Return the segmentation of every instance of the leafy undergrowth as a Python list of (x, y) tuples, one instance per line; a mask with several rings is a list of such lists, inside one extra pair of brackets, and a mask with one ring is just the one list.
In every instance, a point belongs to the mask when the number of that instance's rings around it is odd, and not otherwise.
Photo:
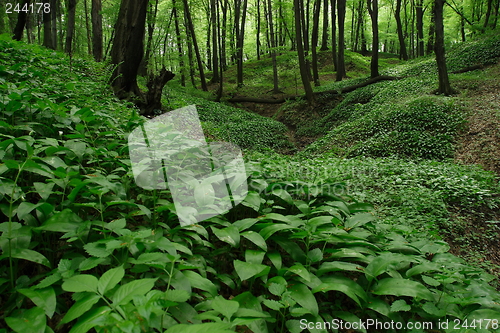
[[(248, 330), (255, 332), (326, 332), (314, 323), (335, 320), (347, 328), (362, 320), (371, 319), (398, 325), (432, 323), (435, 332), (438, 323), (448, 319), (452, 323), (446, 331), (452, 331), (457, 322), (467, 319), (467, 326), (480, 319), (484, 329), (488, 318), (488, 329), (498, 331), (500, 295), (487, 283), (494, 278), (449, 253), (445, 241), (419, 236), (406, 221), (377, 217), (377, 212), (390, 216), (353, 195), (333, 177), (307, 183), (269, 173), (270, 169), (286, 166), (286, 161), (275, 158), (247, 164), (249, 192), (243, 203), (230, 212), (187, 227), (180, 227), (169, 190), (144, 190), (135, 184), (130, 164), (126, 139), (128, 133), (143, 122), (133, 109), (111, 98), (102, 84), (82, 70), (87, 64), (74, 61), (72, 70), (61, 55), (2, 40), (0, 136), (0, 216), (4, 222), (0, 224), (0, 332), (7, 332), (182, 332), (230, 332)], [(477, 185), (477, 179), (456, 184), (444, 176), (448, 169), (437, 169), (437, 174), (444, 177), (436, 183), (430, 179), (428, 186), (436, 186), (452, 200), (468, 197), (477, 200), (489, 199), (488, 192)], [(412, 183), (412, 173), (406, 172), (401, 181)], [(330, 160), (312, 161), (318, 167), (327, 166)], [(212, 105), (202, 105), (208, 114)], [(300, 164), (291, 168), (300, 174)]]

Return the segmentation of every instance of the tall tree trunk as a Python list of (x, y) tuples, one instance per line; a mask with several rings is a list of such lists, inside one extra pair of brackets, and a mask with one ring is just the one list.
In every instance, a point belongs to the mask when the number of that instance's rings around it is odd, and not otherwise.
[(336, 30), (336, 0), (331, 0), (331, 12), (332, 32), (331, 36), (332, 42), (332, 59), (334, 70), (335, 72), (337, 69), (337, 51)]
[(58, 2), (57, 0), (49, 0), (50, 2), (51, 12), (50, 10), (51, 23), (50, 27), (51, 31), (50, 32), (54, 50), (57, 50), (58, 45), (57, 40), (57, 25), (58, 13), (59, 9)]
[(72, 46), (75, 27), (75, 23), (76, 7), (77, 0), (69, 0), (68, 3), (68, 14), (67, 31), (65, 45), (65, 52), (71, 55), (73, 52)]
[(487, 9), (485, 17), (485, 21), (483, 27), (486, 28), (488, 27), (490, 17), (492, 9), (492, 5), (493, 1), (492, 0), (488, 0), (487, 5)]
[(132, 93), (138, 96), (142, 96), (137, 84), (137, 77), (139, 66), (143, 57), (144, 47), (143, 43), (144, 37), (148, 0), (122, 0), (121, 3), (117, 21), (115, 27), (115, 36), (111, 53), (111, 61), (116, 67), (110, 79), (111, 84), (116, 94), (120, 97), (125, 97)]
[(379, 52), (378, 51), (379, 46), (378, 23), (378, 0), (367, 0), (367, 7), (371, 18), (372, 24), (373, 39), (372, 44), (372, 50), (371, 67), (370, 65), (371, 71), (371, 77), (374, 78), (379, 76), (378, 65)]
[(500, 11), (500, 0), (497, 0), (495, 10), (495, 17), (494, 21), (492, 25), (492, 28), (493, 30), (496, 29), (498, 19), (500, 14), (499, 9)]
[(294, 0), (294, 13), (295, 19), (296, 41), (297, 51), (301, 77), (306, 97), (309, 103), (312, 104), (314, 103), (314, 97), (312, 87), (310, 83), (308, 70), (306, 65), (304, 47), (304, 43), (302, 33), (303, 33), (302, 24), (302, 17), (301, 12), (303, 8), (302, 0)]
[(196, 56), (201, 83), (202, 89), (204, 91), (208, 91), (208, 88), (206, 82), (203, 66), (199, 49), (198, 44), (196, 38), (195, 31), (188, 4), (188, 0), (183, 0), (185, 15), (188, 27), (192, 41)]
[(338, 48), (337, 65), (336, 81), (341, 81), (346, 75), (344, 55), (345, 41), (344, 24), (345, 20), (346, 6), (346, 0), (337, 0), (338, 14), (338, 18), (339, 44)]
[(88, 6), (87, 1), (89, 0), (84, 0), (84, 4), (85, 20), (86, 31), (87, 39), (87, 44), (88, 54), (91, 55), (92, 55), (92, 44), (91, 31), (89, 23), (90, 21), (88, 11)]
[(315, 86), (320, 86), (318, 68), (317, 46), (318, 42), (319, 30), (319, 22), (321, 2), (323, 0), (315, 0), (314, 6), (313, 17), (313, 23), (312, 36), (311, 40), (312, 44), (311, 48), (312, 50), (312, 65), (313, 79)]
[(311, 69), (311, 65), (308, 57), (309, 53), (309, 10), (310, 0), (306, 0), (307, 2), (306, 10), (305, 11), (303, 0), (301, 0), (299, 4), (300, 4), (300, 17), (301, 21), (303, 46), (305, 59), (305, 63), (309, 81), (312, 81)]
[(212, 71), (213, 75), (210, 83), (220, 83), (219, 65), (218, 46), (217, 47), (218, 42), (217, 33), (217, 11), (218, 0), (210, 0), (211, 25), (212, 31), (211, 29), (212, 36), (211, 34), (212, 40)]
[(416, 19), (417, 41), (417, 56), (424, 56), (424, 41), (423, 22), (423, 18), (424, 14), (423, 7), (423, 0), (417, 0), (416, 9)]
[[(236, 41), (236, 50), (237, 72), (237, 86), (242, 88), (243, 84), (243, 60), (244, 36), (245, 26), (247, 7), (247, 0), (237, 0), (235, 3), (235, 19)], [(275, 45), (274, 36), (271, 31), (271, 42), (273, 46)], [(272, 17), (272, 12), (268, 16)], [(272, 19), (270, 25), (272, 25)]]
[(260, 60), (261, 51), (260, 49), (261, 45), (260, 38), (261, 22), (260, 5), (260, 0), (256, 0), (257, 10), (257, 22), (256, 40), (257, 60)]
[(323, 0), (323, 21), (322, 40), (322, 44), (320, 50), (324, 51), (328, 50), (328, 0)]
[(435, 33), (435, 18), (433, 12), (434, 14), (434, 2), (431, 2), (430, 7), (431, 5), (431, 19), (430, 21), (428, 35), (428, 39), (426, 49), (426, 54), (428, 55), (432, 53), (434, 49)]
[(399, 43), (399, 49), (400, 59), (404, 60), (408, 60), (408, 56), (405, 43), (402, 26), (400, 14), (401, 10), (401, 4), (402, 0), (396, 0), (396, 5), (395, 16), (397, 27), (397, 31)]
[(446, 95), (451, 95), (455, 92), (451, 87), (448, 75), (445, 55), (444, 40), (443, 8), (444, 2), (446, 0), (434, 0), (434, 10), (433, 14), (434, 18), (436, 32), (435, 51), (436, 59), (438, 70), (439, 85), (438, 89), (438, 93)]
[[(16, 25), (14, 29), (14, 34), (13, 39), (19, 41), (22, 39), (24, 28), (25, 28), (28, 17), (28, 12), (24, 11), (20, 11), (18, 14), (17, 21)], [(29, 6), (30, 0), (23, 0), (22, 4), (18, 5), (22, 8), (25, 6)], [(1, 24), (3, 25), (3, 16), (1, 16), (0, 19), (2, 20)], [(4, 8), (2, 8), (1, 11), (4, 12)]]
[(276, 47), (274, 35), (273, 19), (272, 0), (264, 0), (267, 4), (267, 11), (269, 15), (268, 17), (270, 34), (271, 46), (271, 54), (273, 69), (273, 92), (275, 93), (279, 93), (280, 91), (279, 89), (278, 74), (276, 56)]
[(224, 0), (223, 4), (221, 1), (222, 10), (223, 14), (222, 22), (223, 20), (222, 27), (222, 31), (220, 43), (220, 51), (221, 49), (220, 56), (221, 72), (227, 70), (228, 66), (227, 57), (226, 47), (227, 27), (227, 13), (229, 6), (229, 2), (228, 0)]
[(57, 23), (52, 21), (51, 13), (45, 13), (44, 11), (43, 16), (43, 35), (44, 37), (43, 42), (43, 46), (55, 50), (56, 46), (55, 43), (57, 42), (53, 39), (52, 30), (52, 24), (56, 24)]
[(195, 76), (195, 69), (193, 53), (193, 41), (189, 27), (188, 21), (186, 17), (186, 12), (187, 11), (183, 10), (184, 16), (184, 26), (187, 27), (186, 32), (188, 51), (189, 67), (189, 71), (191, 83), (194, 88), (196, 88), (196, 84), (194, 76)]
[(91, 11), (92, 23), (92, 34), (93, 38), (92, 41), (93, 55), (96, 62), (101, 62), (103, 55), (103, 37), (102, 20), (102, 16), (101, 12), (102, 8), (101, 0), (92, 0), (92, 7)]
[(185, 74), (184, 55), (182, 47), (182, 39), (180, 30), (179, 25), (179, 18), (177, 12), (176, 4), (175, 0), (173, 0), (173, 7), (172, 12), (173, 10), (174, 21), (176, 36), (176, 41), (179, 59), (179, 67), (181, 74), (181, 86), (185, 87), (186, 85), (185, 78)]

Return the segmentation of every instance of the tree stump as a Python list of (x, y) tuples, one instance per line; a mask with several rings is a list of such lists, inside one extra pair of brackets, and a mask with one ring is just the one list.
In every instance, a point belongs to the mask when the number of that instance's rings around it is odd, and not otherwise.
[(171, 80), (175, 77), (175, 74), (170, 71), (168, 71), (163, 67), (159, 74), (155, 76), (150, 73), (147, 85), (148, 90), (145, 96), (145, 106), (140, 113), (143, 115), (152, 115), (155, 109), (161, 109), (162, 105), (161, 104), (162, 91), (167, 82)]

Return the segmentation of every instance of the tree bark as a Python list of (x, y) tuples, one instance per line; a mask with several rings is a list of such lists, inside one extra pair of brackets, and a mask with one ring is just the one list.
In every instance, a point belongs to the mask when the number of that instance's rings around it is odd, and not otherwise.
[(261, 45), (260, 40), (261, 20), (260, 13), (260, 0), (256, 0), (257, 10), (257, 16), (256, 20), (257, 20), (256, 24), (257, 28), (256, 33), (256, 44), (257, 56), (257, 60), (260, 60), (260, 53), (261, 53), (260, 49)]
[(323, 21), (322, 40), (322, 44), (320, 50), (324, 51), (328, 50), (328, 0), (324, 0), (323, 5)]
[(195, 31), (189, 8), (188, 2), (187, 0), (183, 0), (185, 15), (188, 24), (188, 28), (190, 32), (190, 34), (195, 52), (196, 57), (199, 71), (202, 89), (204, 91), (208, 91), (208, 88), (206, 82), (203, 66), (199, 49), (198, 44), (196, 38)]
[(273, 69), (273, 91), (274, 93), (278, 93), (280, 92), (279, 87), (278, 74), (276, 56), (276, 46), (275, 42), (274, 33), (272, 9), (272, 0), (264, 0), (267, 4), (267, 11), (269, 15), (269, 26), (270, 32), (271, 48), (271, 54)]
[(311, 48), (312, 50), (312, 65), (313, 79), (315, 86), (320, 86), (319, 78), (318, 65), (317, 48), (319, 32), (319, 22), (321, 2), (323, 0), (315, 0), (313, 16), (313, 23), (312, 36), (311, 40), (312, 44)]
[(346, 0), (338, 0), (337, 5), (338, 3), (338, 18), (339, 42), (337, 60), (337, 66), (336, 81), (341, 81), (346, 75), (344, 55), (345, 41), (344, 31), (344, 27), (346, 7)]
[[(237, 0), (235, 3), (235, 19), (236, 41), (236, 51), (237, 73), (237, 86), (242, 88), (243, 84), (243, 57), (244, 37), (245, 25), (247, 9), (247, 0)], [(274, 46), (274, 36), (271, 29), (271, 42)], [(270, 24), (272, 24), (272, 13), (269, 13), (271, 19)]]
[(89, 0), (84, 0), (84, 6), (85, 18), (85, 22), (87, 41), (87, 46), (88, 54), (91, 55), (92, 55), (92, 44), (91, 31), (89, 23), (90, 21), (88, 11), (88, 6), (87, 1)]
[(337, 69), (337, 50), (336, 29), (336, 0), (331, 0), (331, 14), (332, 30), (331, 28), (332, 34), (331, 38), (332, 40), (332, 59), (334, 70), (335, 72)]
[(101, 0), (92, 0), (92, 7), (91, 11), (92, 23), (92, 43), (93, 55), (96, 62), (101, 62), (103, 55), (103, 37), (102, 20), (102, 16), (101, 12), (102, 8)]
[(294, 9), (296, 36), (296, 41), (298, 56), (301, 77), (304, 88), (305, 94), (309, 104), (313, 104), (314, 100), (313, 91), (310, 83), (308, 71), (305, 58), (304, 47), (304, 42), (302, 36), (303, 31), (302, 24), (301, 13), (303, 5), (302, 0), (294, 0)]
[(211, 83), (220, 83), (219, 66), (219, 62), (218, 49), (217, 42), (218, 44), (217, 31), (217, 19), (216, 17), (218, 0), (210, 0), (210, 9), (211, 25), (212, 31), (211, 29), (212, 37), (212, 76)]
[(434, 4), (432, 1), (430, 5), (431, 7), (431, 19), (430, 21), (428, 35), (428, 39), (426, 49), (426, 54), (428, 55), (432, 53), (434, 49), (435, 33), (435, 26), (434, 9)]
[[(172, 72), (168, 71), (163, 67), (158, 76), (150, 75), (147, 84), (148, 91), (145, 97), (146, 103), (145, 107), (141, 111), (141, 115), (152, 115), (154, 112), (154, 110), (160, 110), (162, 107), (161, 100), (163, 88), (167, 82), (174, 78), (176, 76)], [(139, 1), (137, 0), (130, 0), (133, 1)]]
[[(28, 17), (28, 13), (24, 11), (20, 11), (18, 14), (16, 26), (15, 25), (13, 39), (19, 41), (22, 39), (24, 29), (26, 25)], [(29, 6), (30, 0), (24, 0), (20, 5), (22, 9), (25, 6)], [(2, 21), (2, 26), (3, 24), (3, 17), (0, 17)], [(2, 12), (4, 11), (4, 8), (1, 8)]]
[(439, 85), (438, 89), (438, 93), (446, 95), (446, 96), (454, 94), (455, 92), (451, 87), (448, 75), (445, 55), (444, 40), (443, 8), (444, 0), (434, 0), (434, 13), (433, 11), (436, 32), (435, 51), (436, 59), (438, 70)]
[(493, 1), (492, 0), (488, 0), (487, 5), (487, 9), (485, 17), (485, 21), (483, 27), (486, 29), (488, 26), (491, 13), (492, 9), (492, 5)]
[(122, 0), (121, 3), (117, 21), (115, 27), (115, 36), (113, 46), (111, 52), (111, 61), (116, 67), (110, 79), (111, 84), (118, 97), (125, 97), (132, 93), (138, 96), (142, 95), (137, 84), (137, 77), (139, 66), (143, 57), (144, 47), (143, 43), (144, 37), (148, 0)]
[(178, 53), (179, 60), (179, 64), (181, 75), (181, 86), (185, 87), (186, 86), (185, 77), (184, 55), (182, 45), (182, 39), (179, 24), (179, 18), (177, 12), (176, 4), (175, 0), (173, 0), (173, 9), (174, 22), (176, 34), (176, 41)]
[(71, 55), (73, 52), (72, 46), (75, 27), (75, 22), (76, 6), (77, 0), (69, 0), (68, 5), (68, 14), (67, 31), (65, 45), (65, 52)]
[(53, 22), (52, 17), (50, 12), (46, 14), (44, 11), (43, 16), (43, 35), (44, 37), (43, 42), (43, 46), (44, 46), (51, 49), (56, 49), (56, 42), (53, 38), (52, 31), (52, 24), (56, 24), (56, 22)]
[(371, 17), (373, 37), (372, 46), (371, 70), (371, 77), (374, 78), (379, 76), (378, 65), (379, 52), (378, 51), (379, 46), (378, 23), (378, 0), (367, 0), (367, 6), (369, 13)]
[(396, 20), (397, 27), (397, 31), (400, 49), (399, 51), (400, 57), (400, 59), (404, 60), (408, 60), (408, 56), (405, 43), (402, 27), (401, 19), (400, 15), (401, 9), (401, 4), (402, 0), (396, 0), (395, 20)]
[(416, 19), (417, 41), (417, 56), (424, 56), (424, 41), (423, 22), (423, 18), (424, 14), (423, 7), (423, 0), (417, 0), (416, 9)]

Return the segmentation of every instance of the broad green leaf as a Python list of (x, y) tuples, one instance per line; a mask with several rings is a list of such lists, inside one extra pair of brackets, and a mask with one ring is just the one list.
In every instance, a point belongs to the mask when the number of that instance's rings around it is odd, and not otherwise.
[(51, 319), (56, 309), (56, 295), (54, 289), (51, 287), (47, 287), (47, 288), (35, 290), (29, 289), (19, 289), (18, 291), (22, 294), (31, 299), (33, 303), (44, 310), (46, 315)]
[(441, 283), (435, 279), (427, 276), (423, 275), (422, 278), (423, 281), (427, 284), (431, 286), (436, 287), (440, 285)]
[(409, 277), (425, 272), (434, 271), (440, 271), (441, 269), (440, 265), (436, 263), (432, 262), (425, 262), (423, 263), (415, 266), (411, 268), (406, 271), (406, 276)]
[(214, 204), (215, 198), (215, 192), (213, 187), (211, 183), (203, 181), (199, 184), (196, 185), (194, 191), (194, 197), (196, 202), (199, 207), (203, 207), (208, 206)]
[(75, 325), (74, 324), (69, 333), (85, 333), (94, 327), (99, 324), (103, 324), (108, 316), (112, 309), (107, 306), (103, 306), (98, 308), (93, 309), (85, 313), (80, 317)]
[(381, 280), (380, 280), (374, 289), (373, 293), (379, 295), (387, 295), (402, 296), (406, 296), (434, 301), (434, 294), (428, 290), (425, 286), (418, 282), (404, 279), (396, 278), (386, 278)]
[(383, 273), (388, 271), (392, 265), (398, 264), (402, 262), (415, 262), (414, 257), (407, 255), (399, 254), (395, 253), (385, 252), (374, 258), (368, 265), (365, 270), (366, 277), (368, 281), (371, 281), (378, 276)]
[(249, 263), (257, 264), (261, 264), (263, 259), (264, 259), (265, 251), (247, 249), (245, 252), (245, 261)]
[(28, 310), (24, 311), (21, 315), (13, 317), (9, 317), (5, 318), (5, 322), (7, 323), (10, 328), (19, 333), (44, 333), (46, 329), (46, 317), (45, 313), (43, 309), (39, 307), (35, 307)]
[(165, 292), (165, 299), (170, 301), (179, 303), (184, 302), (185, 302), (190, 298), (190, 294), (187, 291), (183, 290), (178, 290), (170, 289)]
[(411, 306), (407, 304), (405, 300), (401, 299), (399, 300), (395, 300), (397, 301), (393, 302), (390, 308), (391, 312), (409, 311), (411, 310)]
[(113, 268), (105, 272), (100, 278), (97, 285), (98, 292), (102, 295), (103, 295), (108, 291), (112, 289), (123, 279), (124, 275), (125, 272), (123, 267), (121, 266), (117, 266), (119, 267)]
[(93, 268), (97, 266), (101, 263), (107, 260), (105, 259), (107, 258), (99, 258), (89, 257), (91, 258), (87, 258), (80, 263), (79, 266), (79, 270), (82, 271), (88, 270)]
[(288, 272), (289, 271), (298, 275), (304, 279), (304, 280), (309, 281), (311, 280), (310, 274), (308, 270), (301, 264), (300, 263), (288, 268)]
[(326, 273), (340, 271), (348, 271), (359, 272), (364, 270), (364, 267), (357, 264), (347, 262), (339, 261), (335, 261), (331, 262), (324, 262), (319, 268), (316, 274), (320, 276)]
[(87, 274), (79, 274), (81, 275), (76, 275), (66, 279), (62, 285), (62, 289), (66, 291), (73, 292), (86, 292), (84, 291), (93, 292), (97, 292), (98, 279), (95, 276)]
[(252, 226), (260, 220), (256, 218), (244, 218), (246, 219), (239, 220), (233, 223), (232, 225), (237, 227), (240, 232), (247, 229)]
[(232, 315), (236, 313), (238, 311), (239, 307), (239, 303), (236, 301), (227, 300), (225, 299), (221, 296), (217, 296), (212, 300), (211, 304), (214, 310), (217, 311), (223, 315), (229, 320), (231, 319)]
[(260, 207), (261, 203), (261, 198), (259, 194), (259, 193), (253, 191), (249, 191), (247, 195), (243, 201), (242, 200), (241, 204), (250, 208), (257, 212), (259, 212)]
[(278, 231), (290, 229), (297, 229), (289, 225), (283, 224), (273, 224), (264, 228), (259, 232), (262, 237), (266, 240)]
[(207, 291), (213, 296), (216, 296), (218, 293), (217, 288), (214, 283), (195, 272), (190, 270), (186, 270), (182, 272), (182, 273), (190, 283), (193, 288), (197, 288), (202, 290)]
[(358, 213), (348, 218), (345, 223), (344, 226), (347, 230), (349, 230), (356, 227), (359, 227), (367, 223), (371, 222), (375, 220), (375, 216), (369, 213)]
[(276, 237), (276, 235), (273, 239), (276, 243), (280, 245), (280, 247), (288, 253), (289, 253), (292, 258), (293, 259), (298, 262), (304, 264), (306, 263), (307, 259), (306, 255), (299, 245), (297, 243), (283, 237)]
[(313, 263), (321, 261), (323, 258), (323, 253), (320, 248), (316, 248), (314, 249), (309, 251), (307, 255), (308, 257)]
[(273, 295), (280, 296), (286, 291), (286, 286), (281, 284), (275, 283), (271, 283), (269, 286), (269, 290)]
[(278, 271), (279, 270), (280, 270), (282, 266), (282, 259), (280, 253), (276, 251), (271, 251), (273, 252), (267, 252), (266, 254)]
[(10, 256), (14, 258), (27, 260), (33, 262), (40, 264), (41, 264), (50, 268), (50, 263), (46, 257), (39, 253), (35, 251), (27, 249), (12, 249), (10, 253)]
[(313, 293), (320, 292), (318, 291), (324, 292), (333, 290), (342, 292), (352, 299), (361, 306), (359, 298), (360, 298), (366, 301), (367, 297), (366, 293), (360, 285), (351, 279), (347, 278), (343, 276), (330, 276), (320, 279), (324, 282), (317, 287), (312, 290)]
[(61, 323), (67, 323), (75, 319), (79, 318), (85, 313), (91, 309), (93, 305), (97, 303), (101, 299), (99, 295), (95, 294), (88, 294), (78, 301), (71, 307), (63, 318)]
[(33, 184), (37, 193), (40, 195), (43, 200), (47, 200), (50, 195), (52, 194), (52, 190), (55, 184), (53, 183), (46, 183), (34, 182)]
[(231, 226), (221, 229), (212, 226), (211, 228), (214, 233), (220, 240), (229, 244), (235, 247), (239, 246), (240, 238), (239, 229), (235, 226)]
[(299, 283), (292, 285), (289, 289), (291, 293), (290, 297), (303, 307), (309, 311), (312, 315), (318, 315), (318, 305), (316, 299), (310, 289), (306, 285)]
[(280, 309), (285, 307), (283, 304), (275, 300), (268, 299), (264, 299), (262, 303), (269, 308), (276, 311), (280, 311)]
[(238, 275), (242, 281), (249, 279), (263, 272), (268, 266), (260, 264), (256, 264), (244, 262), (239, 260), (235, 260), (233, 261), (235, 269)]
[(446, 310), (444, 309), (438, 309), (434, 303), (432, 302), (426, 302), (422, 307), (423, 310), (432, 316), (443, 317), (446, 315)]
[(232, 324), (226, 323), (204, 323), (200, 324), (179, 324), (171, 327), (164, 333), (223, 333), (234, 333), (234, 331), (230, 329)]
[(121, 286), (117, 289), (111, 298), (115, 306), (123, 305), (131, 301), (134, 296), (139, 295), (144, 295), (151, 290), (154, 286), (154, 284), (157, 279), (149, 278), (145, 278), (133, 281)]
[(286, 191), (280, 188), (278, 189), (274, 189), (271, 194), (272, 194), (280, 198), (286, 202), (287, 204), (292, 205), (293, 203), (293, 199), (290, 194)]
[(473, 320), (480, 321), (478, 320), (483, 320), (483, 325), (484, 325), (488, 322), (484, 320), (486, 319), (490, 319), (490, 325), (489, 329), (495, 328), (497, 329), (500, 327), (498, 326), (495, 327), (491, 325), (495, 322), (493, 321), (496, 320), (497, 325), (500, 321), (500, 313), (498, 310), (490, 309), (479, 309), (474, 311), (473, 311), (467, 315), (466, 319), (470, 322)]
[(82, 219), (72, 211), (69, 209), (64, 209), (64, 210), (54, 215), (46, 221), (42, 226), (35, 228), (36, 230), (40, 230), (60, 232), (68, 232), (75, 231), (79, 226)]
[(20, 221), (21, 220), (22, 220), (35, 209), (43, 203), (35, 204), (33, 204), (29, 202), (21, 202), (18, 207), (17, 210), (17, 215)]
[(253, 231), (246, 231), (240, 234), (242, 236), (249, 240), (256, 245), (265, 251), (267, 251), (267, 246), (266, 242), (262, 236), (260, 234)]

